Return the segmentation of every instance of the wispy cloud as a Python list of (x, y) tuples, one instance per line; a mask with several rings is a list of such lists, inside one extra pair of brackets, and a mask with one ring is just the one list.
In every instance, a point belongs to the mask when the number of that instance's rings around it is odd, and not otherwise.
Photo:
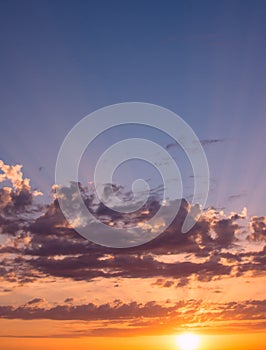
[[(225, 141), (225, 139), (220, 139), (216, 138), (218, 139), (206, 139), (200, 140), (201, 145), (204, 146), (205, 146), (213, 144), (221, 143)], [(172, 149), (170, 148), (180, 147), (180, 145), (179, 144), (175, 142), (176, 143), (170, 143), (166, 145), (166, 149)]]

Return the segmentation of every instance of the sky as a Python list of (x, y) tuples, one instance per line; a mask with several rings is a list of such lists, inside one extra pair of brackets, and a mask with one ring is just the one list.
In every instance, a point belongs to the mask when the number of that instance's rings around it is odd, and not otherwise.
[[(101, 349), (130, 348), (178, 349), (175, 337), (182, 332), (191, 331), (201, 336), (200, 350), (217, 349), (229, 350), (246, 349), (263, 350), (266, 312), (265, 289), (266, 190), (265, 186), (266, 74), (266, 5), (264, 1), (191, 1), (138, 1), (0, 0), (0, 7), (0, 222), (0, 342), (5, 350), (16, 349), (19, 341), (22, 349), (54, 349), (71, 347)], [(123, 102), (142, 102), (163, 106), (178, 115), (194, 130), (207, 156), (210, 174), (210, 186), (207, 203), (199, 220), (186, 236), (180, 234), (193, 191), (193, 172), (179, 145), (174, 145), (170, 136), (152, 128), (126, 125), (114, 128), (98, 136), (86, 150), (80, 164), (79, 177), (87, 207), (110, 226), (119, 226), (123, 220), (136, 225), (141, 232), (157, 230), (147, 225), (147, 221), (162, 203), (160, 188), (161, 178), (151, 166), (135, 159), (123, 165), (114, 173), (114, 183), (117, 189), (122, 188), (127, 202), (132, 182), (138, 178), (149, 179), (153, 196), (142, 211), (121, 216), (108, 209), (96, 200), (91, 188), (96, 161), (106, 149), (116, 142), (132, 137), (146, 138), (162, 146), (179, 165), (184, 187), (184, 198), (180, 202), (180, 209), (172, 224), (153, 240), (138, 247), (121, 250), (103, 247), (85, 239), (76, 232), (62, 214), (55, 191), (55, 166), (60, 147), (68, 132), (83, 118), (100, 108)]]

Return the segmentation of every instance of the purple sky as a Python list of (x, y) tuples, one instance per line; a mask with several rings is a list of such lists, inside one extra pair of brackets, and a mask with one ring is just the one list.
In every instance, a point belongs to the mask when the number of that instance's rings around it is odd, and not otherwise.
[[(266, 1), (221, 1), (83, 0), (0, 0), (0, 7), (0, 327), (0, 342), (6, 350), (77, 348), (81, 349), (177, 349), (170, 340), (185, 330), (201, 333), (205, 349), (249, 349), (260, 350), (265, 348), (266, 301), (265, 296), (266, 232), (266, 164), (265, 160), (266, 100)], [(181, 232), (188, 213), (199, 212), (184, 199), (160, 197), (162, 188), (161, 178), (155, 168), (138, 160), (127, 161), (114, 173), (114, 183), (104, 186), (107, 204), (113, 190), (123, 198), (122, 206), (132, 207), (131, 184), (138, 178), (146, 179), (153, 189), (147, 202), (133, 213), (110, 209), (97, 199), (90, 187), (96, 162), (104, 151), (119, 141), (134, 137), (147, 139), (163, 147), (179, 166), (184, 186), (184, 196), (188, 201), (193, 190), (192, 169), (183, 151), (164, 132), (146, 126), (126, 125), (114, 128), (98, 136), (87, 149), (80, 164), (80, 187), (73, 183), (55, 194), (55, 165), (59, 149), (67, 133), (85, 116), (105, 106), (130, 101), (146, 102), (167, 108), (183, 118), (196, 133), (207, 155), (210, 171), (210, 192), (205, 210), (186, 235)], [(77, 200), (77, 193), (81, 193), (85, 206), (103, 225), (88, 219)], [(69, 147), (63, 169), (71, 166), (74, 147)], [(71, 218), (66, 220), (59, 205), (62, 198), (67, 200), (64, 208)], [(87, 240), (72, 228), (79, 227), (87, 229)], [(176, 123), (165, 122), (172, 132)], [(122, 237), (111, 233), (119, 229)], [(82, 142), (80, 138), (76, 144), (78, 149)], [(174, 212), (171, 223), (166, 222)]]
[[(92, 111), (110, 104), (129, 101), (141, 101), (161, 105), (172, 110), (189, 123), (201, 140), (222, 140), (224, 141), (205, 145), (211, 171), (211, 190), (208, 204), (229, 209), (241, 210), (247, 204), (251, 213), (262, 214), (266, 203), (265, 188), (266, 163), (264, 153), (266, 75), (265, 71), (266, 53), (265, 37), (266, 31), (266, 4), (262, 1), (178, 1), (159, 2), (147, 1), (75, 1), (2, 1), (0, 5), (0, 33), (1, 51), (0, 62), (1, 78), (0, 82), (1, 158), (8, 164), (23, 163), (25, 175), (31, 178), (32, 185), (46, 193), (54, 182), (54, 167), (59, 148), (67, 132), (82, 118)], [(129, 129), (123, 128), (104, 136), (96, 142), (92, 153), (96, 156), (109, 141), (128, 137)], [(169, 142), (168, 138), (149, 131), (147, 137), (158, 141), (165, 146)], [(191, 182), (188, 171), (184, 170), (183, 174), (189, 192)], [(93, 164), (94, 159), (88, 150), (87, 164)], [(124, 185), (125, 177), (122, 173), (118, 178)], [(131, 169), (142, 169), (136, 165), (127, 165)], [(171, 149), (171, 153), (175, 156), (179, 150)], [(146, 178), (152, 174), (145, 170)]]

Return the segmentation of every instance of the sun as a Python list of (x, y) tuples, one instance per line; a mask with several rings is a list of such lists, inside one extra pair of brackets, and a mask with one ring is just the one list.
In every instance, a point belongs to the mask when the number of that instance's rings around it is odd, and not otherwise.
[(199, 349), (200, 338), (198, 335), (191, 333), (184, 333), (182, 334), (177, 336), (176, 340), (177, 342), (178, 347), (179, 345), (180, 350), (195, 350)]

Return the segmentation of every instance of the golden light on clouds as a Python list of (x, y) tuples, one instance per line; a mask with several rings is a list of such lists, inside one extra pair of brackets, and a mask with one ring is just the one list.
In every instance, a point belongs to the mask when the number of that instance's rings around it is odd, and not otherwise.
[[(104, 350), (136, 349), (201, 350), (232, 350), (232, 343), (235, 350), (264, 350), (265, 290), (265, 249), (266, 216), (247, 216), (247, 211), (226, 213), (211, 209), (205, 211), (197, 226), (187, 235), (180, 235), (182, 222), (187, 212), (187, 201), (181, 201), (181, 213), (162, 235), (148, 244), (132, 250), (114, 250), (96, 246), (73, 232), (71, 225), (64, 220), (55, 196), (47, 205), (37, 202), (29, 179), (24, 179), (20, 165), (8, 166), (0, 162), (0, 212), (1, 287), (0, 292), (0, 328), (1, 346), (4, 337), (8, 337), (9, 345), (3, 345), (6, 350), (17, 349), (12, 339), (20, 337), (25, 341), (24, 349), (37, 348), (28, 337), (51, 338), (62, 337), (60, 345), (49, 345), (51, 349), (70, 347), (69, 338), (81, 337), (87, 341), (79, 344), (78, 349), (92, 348)], [(139, 213), (127, 217), (129, 223), (132, 219), (138, 230), (144, 234), (156, 233), (166, 223), (160, 216), (150, 224), (144, 216), (152, 213), (159, 203), (156, 199)], [(101, 206), (90, 193), (85, 191), (89, 209), (96, 213), (107, 225), (118, 227), (122, 224), (121, 217)], [(176, 334), (177, 329), (189, 329), (195, 329), (195, 334), (191, 332)], [(255, 332), (243, 340), (246, 330)], [(75, 219), (81, 225), (84, 218), (78, 215)], [(196, 335), (199, 324), (201, 335)], [(110, 347), (110, 338), (114, 341)]]

